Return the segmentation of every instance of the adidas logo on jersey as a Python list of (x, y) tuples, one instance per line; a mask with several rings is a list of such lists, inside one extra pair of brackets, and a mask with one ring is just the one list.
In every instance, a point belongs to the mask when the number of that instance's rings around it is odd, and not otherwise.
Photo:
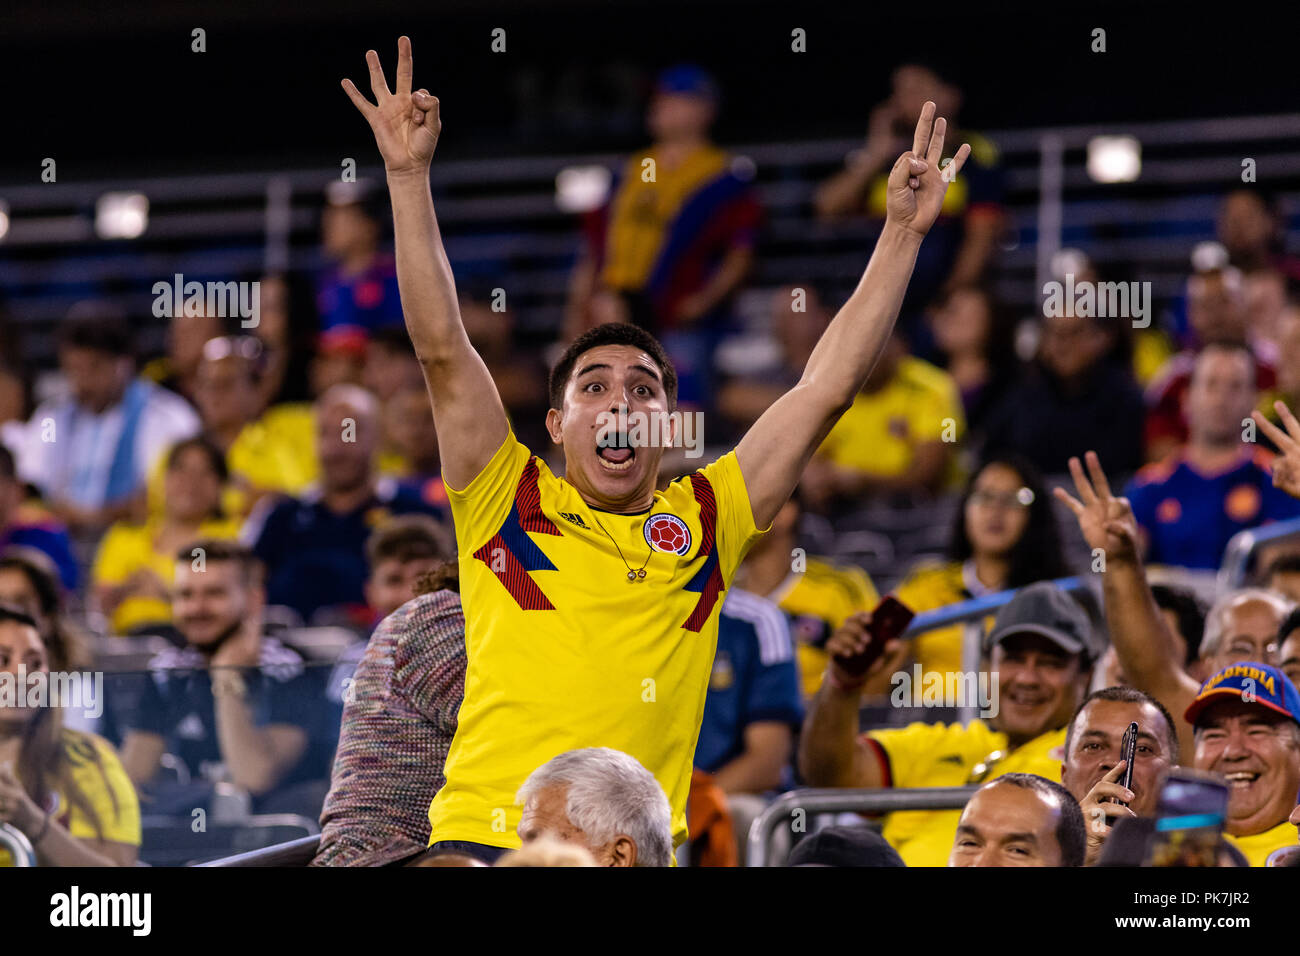
[(590, 530), (580, 515), (573, 513), (567, 513), (561, 512), (560, 516), (566, 520), (585, 530)]

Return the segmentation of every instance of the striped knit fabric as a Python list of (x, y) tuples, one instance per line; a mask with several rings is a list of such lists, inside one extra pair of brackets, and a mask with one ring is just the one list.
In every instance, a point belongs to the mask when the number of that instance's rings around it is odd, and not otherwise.
[(458, 594), (446, 590), (417, 597), (386, 618), (373, 634), (356, 669), (353, 683), (347, 693), (331, 788), (323, 806), (321, 844), (312, 866), (375, 866), (390, 863), (425, 849), (429, 834), (428, 811), (431, 800), (445, 782), (443, 768), (457, 724), (457, 716), (463, 696), (466, 665), (463, 612)]

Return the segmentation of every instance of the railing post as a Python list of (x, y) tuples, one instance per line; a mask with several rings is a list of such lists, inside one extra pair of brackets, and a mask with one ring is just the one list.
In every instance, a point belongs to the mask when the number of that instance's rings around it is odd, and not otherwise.
[(1056, 133), (1045, 133), (1039, 140), (1040, 163), (1039, 168), (1039, 204), (1037, 218), (1037, 282), (1036, 295), (1040, 294), (1044, 284), (1052, 279), (1051, 261), (1061, 249), (1063, 228), (1064, 144), (1062, 137)]
[(32, 845), (24, 833), (13, 826), (6, 823), (0, 825), (0, 847), (6, 848), (10, 854), (14, 867), (34, 867), (36, 863), (36, 855)]

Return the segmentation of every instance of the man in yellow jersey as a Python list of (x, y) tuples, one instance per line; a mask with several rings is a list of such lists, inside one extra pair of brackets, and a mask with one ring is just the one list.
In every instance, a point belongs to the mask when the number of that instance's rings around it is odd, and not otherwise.
[(1252, 866), (1262, 866), (1271, 852), (1296, 843), (1296, 830), (1287, 820), (1296, 806), (1300, 786), (1300, 692), (1280, 670), (1267, 664), (1247, 662), (1228, 666), (1207, 680), (1184, 716), (1195, 731), (1195, 768), (1223, 775), (1228, 780), (1229, 792), (1225, 839), (1243, 853)]
[[(938, 214), (947, 186), (970, 152), (964, 145), (940, 172), (946, 123), (927, 102), (911, 150), (898, 158), (889, 182), (889, 216), (861, 282), (818, 343), (799, 383), (762, 415), (732, 452), (658, 493), (656, 483), (664, 443), (680, 439), (675, 372), (656, 339), (633, 325), (608, 325), (589, 330), (566, 351), (551, 375), (547, 431), (566, 461), (562, 478), (514, 438), (493, 380), (466, 335), (430, 195), (429, 168), (440, 128), (438, 99), (412, 87), (411, 41), (401, 37), (395, 91), (390, 93), (376, 52), (367, 52), (374, 106), (346, 79), (343, 88), (370, 125), (384, 159), (394, 214), (398, 274), (405, 319), (432, 398), (443, 476), (457, 532), (468, 666), (458, 728), (445, 769), (446, 782), (430, 805), (431, 840), (489, 860), (518, 845), (516, 791), (532, 770), (564, 751), (602, 745), (628, 753), (653, 773), (670, 799), (675, 843), (686, 838), (686, 799), (717, 634), (720, 600), (747, 548), (788, 498), (813, 451), (862, 385), (895, 320), (921, 240)], [(663, 430), (637, 427), (646, 420), (669, 423)], [(611, 415), (622, 423), (615, 435), (607, 429)]]
[[(862, 629), (845, 625), (826, 645), (831, 657), (823, 683), (808, 712), (800, 742), (799, 767), (810, 786), (858, 788), (963, 786), (1015, 772), (1030, 773), (1059, 782), (1067, 724), (1083, 699), (1102, 643), (1080, 605), (1049, 581), (1025, 587), (1001, 610), (985, 643), (986, 669), (959, 685), (966, 688), (983, 680), (989, 693), (979, 718), (967, 725), (917, 722), (903, 728), (859, 732), (859, 706), (862, 687), (891, 659), (890, 646), (866, 675), (849, 675), (840, 662), (865, 650), (868, 639)], [(888, 814), (882, 833), (909, 866), (944, 866), (949, 857), (960, 814), (955, 811), (902, 811)], [(907, 671), (893, 675), (891, 698), (897, 705), (953, 705), (962, 703), (909, 686)]]

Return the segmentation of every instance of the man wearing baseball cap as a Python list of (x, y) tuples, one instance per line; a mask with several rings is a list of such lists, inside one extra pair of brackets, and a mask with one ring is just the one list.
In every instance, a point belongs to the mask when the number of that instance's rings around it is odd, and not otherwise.
[[(811, 705), (800, 743), (799, 766), (809, 785), (854, 788), (963, 786), (1012, 773), (1034, 774), (1059, 783), (1066, 726), (1086, 694), (1092, 667), (1105, 646), (1080, 605), (1049, 581), (1024, 587), (1001, 611), (984, 643), (991, 702), (985, 717), (967, 724), (914, 723), (905, 728), (860, 732), (858, 713), (862, 686), (890, 657), (888, 646), (871, 670), (860, 676), (849, 675), (840, 662), (863, 651), (869, 638), (861, 627), (846, 622), (826, 643), (831, 657), (825, 681)], [(882, 833), (909, 866), (945, 866), (952, 848), (961, 812), (954, 811), (900, 811), (887, 816)]]
[(1230, 786), (1225, 836), (1255, 866), (1264, 866), (1269, 853), (1296, 842), (1296, 828), (1289, 822), (1300, 792), (1300, 692), (1278, 668), (1262, 663), (1248, 662), (1229, 665), (1208, 679), (1184, 714), (1195, 732), (1195, 768), (1222, 774)]

